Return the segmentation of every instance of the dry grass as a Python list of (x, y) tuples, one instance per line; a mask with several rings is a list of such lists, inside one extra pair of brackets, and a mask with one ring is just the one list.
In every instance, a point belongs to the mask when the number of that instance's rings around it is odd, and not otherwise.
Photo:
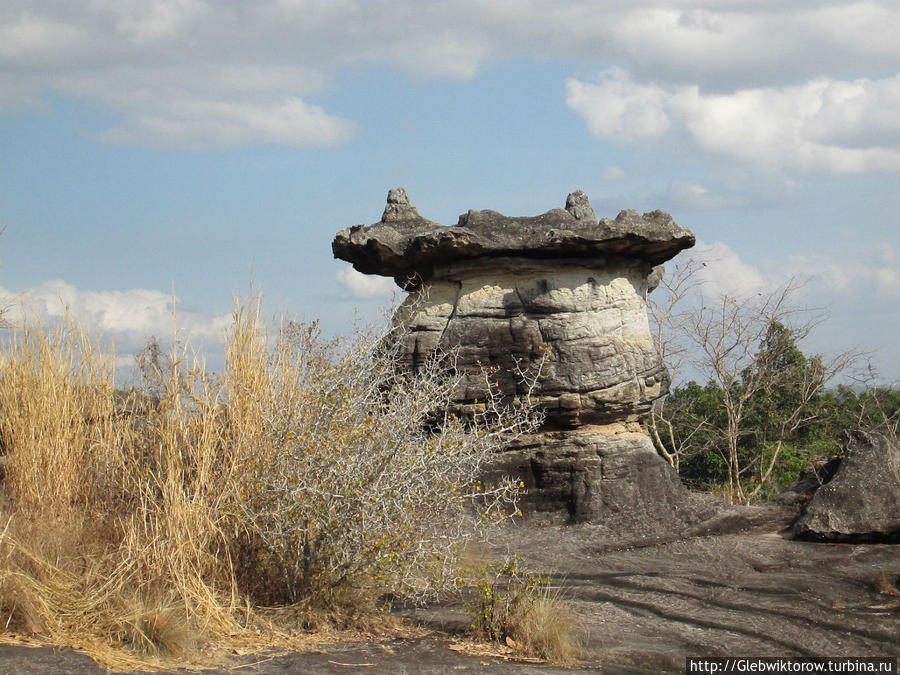
[[(367, 340), (338, 347), (320, 340), (316, 327), (287, 323), (273, 340), (261, 325), (259, 303), (237, 304), (226, 347), (226, 372), (215, 378), (184, 347), (166, 355), (152, 349), (143, 355), (141, 383), (125, 396), (114, 388), (112, 359), (69, 322), (49, 331), (27, 327), (17, 331), (0, 360), (0, 432), (4, 477), (0, 502), (0, 613), (8, 631), (53, 644), (81, 647), (103, 664), (117, 669), (164, 667), (176, 662), (201, 663), (209, 658), (210, 645), (294, 645), (301, 632), (333, 626), (375, 628), (379, 623), (375, 600), (383, 592), (418, 594), (461, 583), (456, 559), (463, 546), (485, 524), (509, 514), (516, 491), (513, 482), (487, 487), (475, 482), (481, 468), (509, 434), (527, 432), (536, 422), (532, 415), (495, 406), (490, 415), (466, 424), (449, 416), (434, 424), (457, 383), (437, 359), (420, 374), (398, 374), (391, 339)], [(466, 514), (474, 501), (484, 516), (471, 521)]]
[(519, 653), (562, 665), (573, 665), (583, 656), (582, 633), (580, 626), (568, 603), (557, 588), (551, 587), (549, 577), (527, 574), (519, 568), (522, 560), (509, 560), (494, 573), (493, 578), (484, 579), (478, 586), (476, 598), (469, 605), (468, 610), (473, 619), (473, 629), (476, 637), (492, 641)]
[(0, 543), (0, 602), (9, 628), (21, 630), (56, 644), (81, 646), (107, 665), (132, 668), (156, 662), (150, 657), (188, 657), (192, 644), (206, 634), (237, 634), (246, 629), (249, 617), (243, 612), (227, 556), (216, 556), (215, 550), (226, 551), (231, 517), (230, 487), (243, 459), (221, 441), (220, 405), (215, 392), (199, 371), (173, 371), (166, 376), (167, 390), (156, 406), (148, 406), (138, 390), (125, 403), (114, 389), (111, 361), (72, 324), (64, 324), (52, 331), (25, 328), (16, 334), (4, 357), (0, 387), (0, 431), (5, 457), (2, 513), (8, 526)]
[(513, 646), (527, 653), (561, 665), (572, 665), (583, 656), (584, 651), (582, 643), (580, 627), (568, 603), (560, 594), (558, 590), (546, 586), (537, 590), (534, 596), (520, 602), (514, 609), (509, 619), (508, 634)]

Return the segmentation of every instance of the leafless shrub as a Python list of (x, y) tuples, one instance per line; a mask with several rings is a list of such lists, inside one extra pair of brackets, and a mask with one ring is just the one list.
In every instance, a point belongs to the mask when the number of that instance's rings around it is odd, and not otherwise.
[[(398, 333), (362, 336), (343, 344), (323, 341), (316, 325), (286, 323), (273, 337), (264, 329), (257, 300), (237, 305), (227, 344), (227, 367), (221, 377), (210, 374), (181, 347), (144, 355), (145, 381), (127, 395), (114, 389), (112, 362), (71, 323), (50, 331), (23, 328), (3, 354), (0, 382), (0, 440), (7, 456), (0, 510), (6, 528), (0, 536), (0, 606), (10, 627), (40, 635), (56, 644), (78, 645), (114, 668), (152, 667), (168, 656), (185, 658), (192, 643), (225, 639), (271, 643), (321, 616), (371, 612), (375, 596), (391, 592), (418, 598), (461, 583), (456, 557), (467, 541), (514, 511), (517, 484), (509, 478), (493, 486), (477, 482), (482, 467), (508, 439), (533, 428), (538, 417), (526, 407), (511, 408), (490, 395), (481, 416), (461, 421), (451, 413), (450, 398), (457, 379), (450, 354), (434, 357), (416, 374), (396, 369)], [(297, 610), (277, 614), (300, 623), (292, 626), (261, 620), (260, 606), (291, 602)]]
[[(663, 301), (649, 302), (660, 356), (676, 369), (688, 363), (696, 376), (713, 387), (718, 400), (712, 413), (718, 418), (714, 424), (709, 417), (682, 414), (678, 430), (673, 423), (675, 415), (668, 400), (657, 402), (648, 425), (661, 453), (677, 470), (681, 461), (697, 453), (712, 451), (720, 455), (727, 474), (726, 496), (731, 502), (750, 503), (767, 487), (789, 438), (818, 419), (816, 400), (827, 384), (843, 373), (849, 373), (862, 356), (857, 350), (846, 350), (829, 357), (819, 355), (806, 359), (795, 347), (826, 318), (822, 312), (797, 305), (795, 301), (802, 284), (793, 279), (773, 290), (742, 295), (722, 293), (706, 298), (696, 275), (702, 263), (691, 262), (675, 269), (675, 274), (662, 284), (668, 292)], [(749, 444), (742, 442), (751, 434), (760, 432), (750, 424), (755, 407), (758, 418), (760, 400), (778, 399), (779, 409), (766, 423), (766, 436), (748, 452)]]
[[(504, 406), (496, 395), (489, 395), (481, 412), (466, 421), (452, 414), (452, 397), (460, 379), (451, 354), (430, 355), (415, 372), (396, 368), (404, 335), (398, 327), (379, 335), (364, 335), (339, 346), (318, 341), (316, 325), (285, 324), (267, 358), (253, 335), (242, 332), (251, 326), (237, 322), (233, 344), (240, 345), (241, 358), (229, 357), (229, 399), (244, 402), (232, 407), (234, 427), (260, 430), (251, 440), (256, 448), (251, 468), (251, 489), (240, 503), (244, 521), (282, 572), (284, 584), (273, 587), (288, 602), (332, 593), (343, 586), (389, 588), (393, 592), (418, 598), (456, 583), (456, 559), (464, 543), (514, 512), (518, 485), (509, 478), (490, 486), (477, 481), (496, 451), (512, 438), (533, 429), (538, 417), (528, 408)], [(337, 361), (328, 354), (336, 349), (342, 354)]]

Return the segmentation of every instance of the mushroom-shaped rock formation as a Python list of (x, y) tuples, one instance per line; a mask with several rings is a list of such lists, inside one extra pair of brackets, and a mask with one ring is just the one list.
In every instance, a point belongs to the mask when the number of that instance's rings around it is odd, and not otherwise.
[(565, 208), (556, 208), (535, 217), (508, 217), (494, 211), (467, 211), (455, 226), (444, 226), (422, 218), (403, 189), (391, 190), (381, 221), (369, 226), (356, 225), (338, 232), (332, 244), (335, 257), (350, 261), (359, 272), (389, 276), (411, 293), (397, 312), (411, 329), (405, 351), (406, 365), (415, 368), (437, 348), (457, 348), (457, 366), (467, 374), (454, 396), (459, 413), (466, 414), (486, 395), (481, 366), (496, 366), (502, 393), (512, 397), (523, 395), (525, 386), (514, 373), (542, 359), (548, 345), (553, 358), (545, 363), (532, 396), (547, 414), (541, 431), (510, 448), (500, 466), (519, 475), (529, 487), (524, 509), (566, 515), (571, 520), (606, 520), (616, 515), (663, 517), (672, 513), (688, 497), (669, 466), (658, 457), (640, 423), (648, 414), (653, 401), (666, 393), (669, 378), (652, 342), (645, 305), (646, 294), (659, 282), (662, 263), (696, 242), (691, 232), (677, 225), (667, 213), (623, 211), (614, 219), (597, 220), (586, 195), (581, 190), (568, 195)]
[(400, 287), (407, 288), (440, 276), (450, 262), (480, 260), (488, 268), (504, 258), (579, 259), (594, 264), (611, 257), (619, 257), (653, 266), (670, 259), (680, 251), (694, 245), (695, 239), (690, 231), (677, 225), (668, 213), (655, 211), (641, 215), (631, 210), (621, 211), (614, 221), (606, 218), (597, 222), (587, 197), (581, 190), (568, 195), (565, 208), (556, 208), (535, 217), (509, 217), (494, 211), (470, 211), (460, 216), (457, 226), (444, 226), (423, 218), (410, 203), (406, 191), (399, 188), (391, 191), (381, 221), (370, 226), (357, 225), (337, 232), (332, 245), (335, 257), (348, 261), (360, 272), (394, 277)]

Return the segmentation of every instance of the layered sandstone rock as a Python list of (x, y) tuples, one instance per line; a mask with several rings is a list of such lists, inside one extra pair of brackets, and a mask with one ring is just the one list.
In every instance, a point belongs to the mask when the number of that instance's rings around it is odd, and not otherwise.
[(661, 210), (641, 215), (629, 210), (598, 222), (583, 192), (570, 193), (565, 206), (534, 217), (509, 217), (493, 211), (470, 211), (448, 228), (421, 217), (402, 189), (391, 190), (381, 222), (368, 226), (355, 226), (338, 232), (332, 245), (335, 256), (351, 262), (359, 272), (392, 276), (410, 295), (398, 312), (411, 329), (406, 351), (409, 366), (415, 367), (437, 348), (458, 348), (458, 365), (467, 375), (455, 396), (460, 413), (470, 411), (486, 394), (481, 366), (495, 367), (501, 391), (511, 397), (524, 395), (527, 386), (517, 374), (550, 353), (532, 396), (547, 413), (543, 430), (511, 447), (499, 464), (523, 477), (530, 490), (525, 504), (530, 510), (561, 514), (573, 520), (599, 520), (631, 508), (637, 502), (668, 517), (687, 496), (676, 477), (658, 456), (638, 423), (648, 415), (652, 402), (667, 392), (668, 378), (651, 340), (644, 299), (661, 276), (659, 265), (694, 243), (694, 236)]

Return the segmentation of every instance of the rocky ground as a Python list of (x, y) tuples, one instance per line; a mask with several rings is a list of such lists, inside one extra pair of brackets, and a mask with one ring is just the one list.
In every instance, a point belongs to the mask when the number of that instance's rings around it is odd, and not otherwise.
[[(600, 526), (520, 526), (510, 530), (485, 553), (492, 556), (523, 555), (535, 571), (549, 571), (571, 601), (585, 629), (585, 659), (575, 670), (615, 673), (683, 672), (686, 656), (900, 656), (900, 546), (887, 544), (814, 543), (790, 540), (776, 531), (784, 524), (774, 510), (744, 510), (743, 519), (755, 523), (748, 532), (699, 536), (647, 543), (639, 535), (625, 539)], [(458, 632), (466, 622), (459, 606), (404, 611), (406, 619), (426, 625), (433, 632), (415, 640), (334, 645), (315, 652), (248, 657), (221, 666), (216, 672), (275, 674), (288, 672), (335, 673), (360, 672), (411, 673), (446, 673), (464, 671), (535, 673), (566, 672), (559, 668), (472, 649)], [(105, 671), (73, 651), (0, 646), (0, 673), (100, 673)], [(737, 522), (735, 517), (718, 522)]]
[(603, 550), (603, 543), (592, 544), (589, 532), (577, 539), (567, 532), (566, 552), (551, 553), (551, 543), (562, 539), (548, 531), (532, 543), (533, 559), (552, 567), (571, 596), (588, 633), (589, 662), (602, 665), (605, 672), (683, 672), (686, 656), (900, 656), (900, 590), (900, 550), (894, 545), (821, 544), (786, 540), (776, 533), (764, 531), (705, 537), (624, 550)]

